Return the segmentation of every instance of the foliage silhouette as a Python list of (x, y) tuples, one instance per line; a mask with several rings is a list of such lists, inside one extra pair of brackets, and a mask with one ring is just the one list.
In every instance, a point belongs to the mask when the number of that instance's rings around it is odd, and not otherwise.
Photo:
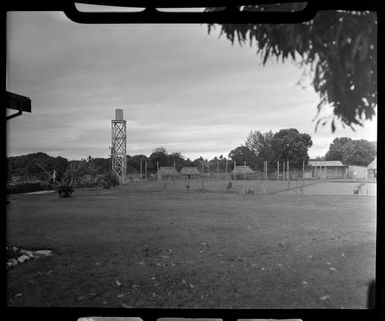
[[(317, 106), (316, 124), (315, 129), (321, 124), (325, 125), (331, 121), (331, 129), (333, 133), (336, 128), (336, 120), (340, 120), (343, 127), (348, 126), (354, 130), (356, 125), (363, 126), (364, 120), (371, 120), (374, 115), (377, 104), (377, 16), (375, 12), (336, 11), (319, 11), (313, 20), (304, 23), (294, 24), (222, 24), (220, 35), (224, 35), (233, 43), (237, 40), (241, 46), (248, 42), (251, 46), (255, 44), (264, 66), (269, 59), (274, 58), (283, 62), (290, 59), (304, 69), (304, 75), (312, 76), (312, 85), (321, 100)], [(238, 7), (242, 11), (295, 11), (303, 8), (304, 3), (287, 3), (285, 4), (269, 4)], [(326, 117), (320, 117), (320, 112), (325, 105), (333, 107), (333, 114)], [(208, 24), (208, 34), (215, 28), (215, 24)], [(206, 8), (206, 11), (215, 11), (221, 8)]]

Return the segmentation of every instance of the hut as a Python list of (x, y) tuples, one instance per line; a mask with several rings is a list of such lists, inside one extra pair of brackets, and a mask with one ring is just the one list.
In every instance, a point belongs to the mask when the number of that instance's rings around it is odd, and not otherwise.
[(248, 166), (246, 165), (242, 166), (234, 166), (234, 168), (232, 172), (234, 179), (237, 179), (237, 177), (247, 178), (247, 175), (252, 174), (255, 172)]
[(180, 171), (180, 174), (189, 178), (194, 177), (201, 175), (197, 168), (195, 167), (182, 167)]
[(348, 166), (342, 164), (341, 161), (333, 161), (313, 160), (309, 160), (308, 164), (311, 168), (312, 173), (312, 177), (319, 179), (338, 179), (347, 178), (348, 172)]
[(367, 167), (363, 166), (350, 165), (348, 166), (347, 177), (350, 179), (367, 179), (368, 175)]
[(166, 178), (174, 178), (177, 176), (179, 176), (179, 174), (174, 167), (170, 166), (164, 166), (159, 168), (157, 172), (157, 179), (160, 180)]

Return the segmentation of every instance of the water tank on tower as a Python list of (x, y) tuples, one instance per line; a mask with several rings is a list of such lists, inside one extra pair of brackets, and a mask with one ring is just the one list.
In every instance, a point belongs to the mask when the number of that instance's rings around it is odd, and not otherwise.
[(123, 118), (123, 109), (115, 109), (115, 120), (111, 121), (112, 140), (111, 157), (112, 172), (116, 175), (119, 180), (121, 184), (126, 182), (126, 122)]

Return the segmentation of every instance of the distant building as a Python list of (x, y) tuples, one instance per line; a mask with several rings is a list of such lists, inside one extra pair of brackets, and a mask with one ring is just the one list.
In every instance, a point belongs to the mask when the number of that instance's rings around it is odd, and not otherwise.
[(249, 174), (253, 174), (254, 172), (250, 167), (246, 165), (247, 166), (234, 166), (234, 168), (232, 172), (234, 179), (238, 178), (236, 177), (243, 178)]
[(376, 179), (377, 177), (377, 157), (368, 165), (367, 169), (368, 173), (368, 178), (371, 179)]
[(348, 168), (348, 173), (347, 178), (352, 179), (367, 179), (368, 175), (367, 167), (363, 166), (349, 165)]
[(184, 176), (194, 177), (195, 176), (199, 176), (200, 174), (200, 173), (196, 167), (182, 167), (181, 171), (180, 169), (180, 174)]
[(313, 160), (309, 160), (308, 164), (311, 168), (312, 177), (316, 179), (342, 179), (347, 178), (348, 172), (348, 166), (343, 164), (339, 161), (333, 161)]
[(179, 174), (175, 169), (175, 168), (171, 166), (169, 167), (163, 166), (165, 167), (159, 167), (158, 171), (157, 172), (157, 178), (160, 179), (166, 178), (170, 178), (174, 177), (179, 176)]

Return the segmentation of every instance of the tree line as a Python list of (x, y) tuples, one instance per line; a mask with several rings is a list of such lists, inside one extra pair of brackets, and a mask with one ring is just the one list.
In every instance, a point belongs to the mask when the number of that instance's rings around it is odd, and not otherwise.
[(251, 131), (247, 137), (244, 146), (240, 146), (230, 152), (229, 156), (236, 162), (241, 165), (245, 162), (251, 169), (263, 171), (264, 162), (266, 161), (270, 169), (275, 170), (278, 161), (283, 162), (289, 161), (291, 168), (302, 169), (303, 165), (309, 161), (308, 150), (312, 145), (313, 143), (309, 134), (301, 133), (296, 128), (291, 128), (287, 129), (282, 129), (275, 133), (270, 131), (263, 133), (259, 131)]
[(377, 152), (377, 145), (366, 140), (353, 140), (348, 137), (342, 137), (340, 138), (335, 138), (329, 148), (329, 150), (326, 154), (324, 158), (326, 160), (337, 160), (341, 161), (345, 165), (350, 165), (367, 166), (375, 159)]
[[(301, 133), (296, 128), (280, 129), (277, 133), (270, 131), (264, 133), (256, 130), (250, 131), (243, 144), (231, 150), (227, 157), (220, 155), (209, 160), (202, 157), (192, 160), (186, 158), (179, 152), (170, 153), (163, 147), (156, 147), (149, 156), (141, 154), (133, 155), (127, 155), (127, 173), (140, 173), (141, 167), (143, 174), (146, 162), (148, 173), (156, 173), (157, 166), (174, 166), (178, 172), (183, 167), (195, 167), (200, 171), (209, 172), (230, 172), (233, 168), (234, 164), (241, 165), (245, 164), (255, 171), (263, 171), (265, 160), (270, 170), (275, 170), (277, 162), (289, 161), (291, 169), (302, 169), (302, 165), (307, 165), (309, 158), (308, 151), (313, 143), (309, 134)], [(8, 178), (18, 178), (22, 181), (32, 179), (46, 181), (51, 179), (46, 172), (52, 174), (55, 170), (55, 179), (59, 182), (65, 179), (70, 179), (74, 172), (77, 177), (93, 177), (95, 182), (99, 176), (111, 175), (111, 158), (95, 158), (89, 156), (80, 160), (71, 160), (61, 157), (52, 157), (44, 153), (40, 152), (21, 156), (8, 157)], [(376, 145), (365, 140), (353, 140), (347, 137), (340, 137), (333, 140), (326, 155), (317, 159), (328, 160), (338, 160), (347, 165), (353, 165), (366, 166), (372, 162), (376, 155)]]

